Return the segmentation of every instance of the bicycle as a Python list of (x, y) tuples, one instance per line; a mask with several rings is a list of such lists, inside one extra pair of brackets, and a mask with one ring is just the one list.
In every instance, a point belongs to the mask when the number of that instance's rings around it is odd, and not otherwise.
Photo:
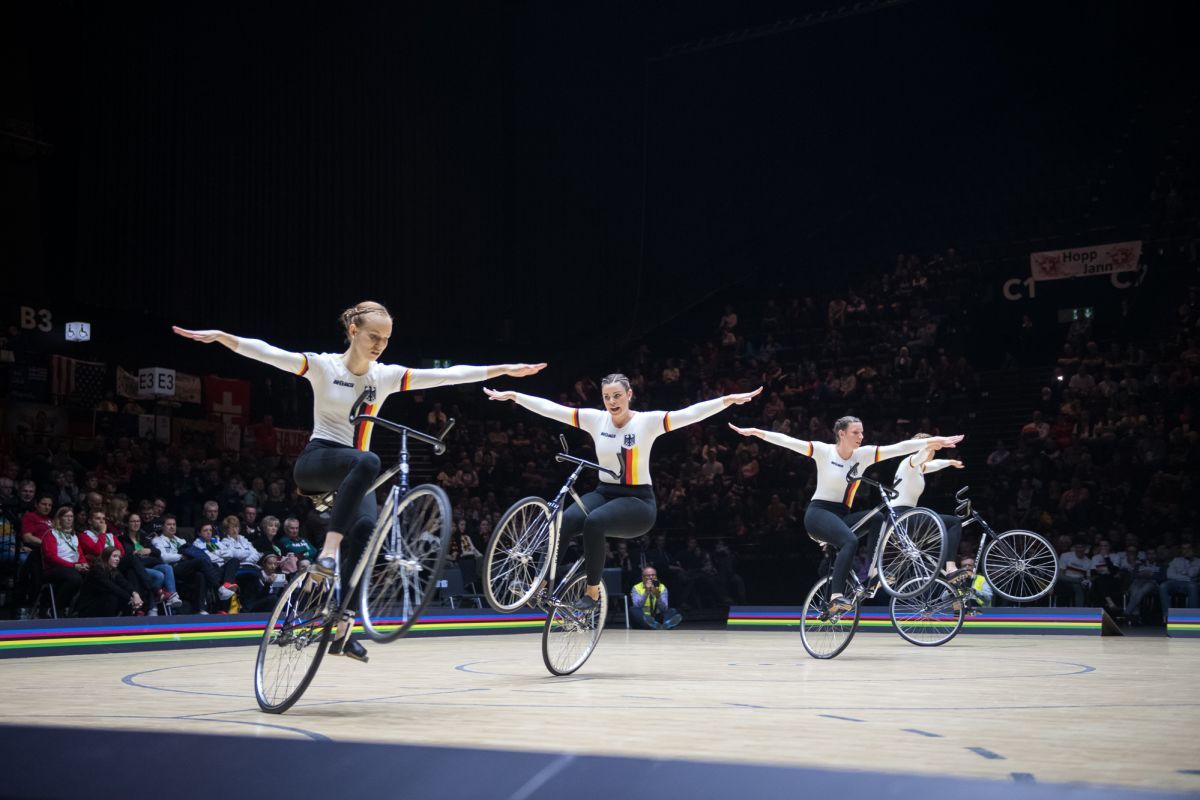
[(1057, 581), (1058, 560), (1055, 550), (1046, 538), (1031, 531), (1016, 529), (997, 535), (973, 508), (967, 494), (969, 487), (964, 487), (956, 493), (956, 515), (963, 519), (963, 527), (978, 522), (982, 530), (974, 564), (963, 589), (956, 589), (942, 579), (908, 600), (892, 599), (892, 622), (903, 639), (919, 646), (938, 646), (951, 640), (962, 628), (965, 616), (974, 616), (985, 601), (976, 580), (981, 569), (984, 581), (1001, 597), (1014, 603), (1030, 603), (1048, 595)]
[[(298, 701), (314, 677), (328, 647), (333, 627), (347, 614), (351, 599), (357, 591), (363, 630), (373, 641), (390, 642), (407, 632), (427, 608), (446, 563), (451, 536), (450, 503), (444, 490), (429, 483), (409, 488), (408, 438), (430, 444), (438, 455), (445, 452), (444, 438), (455, 423), (451, 419), (437, 438), (376, 416), (359, 413), (364, 403), (373, 402), (375, 393), (368, 389), (356, 402), (349, 415), (352, 426), (366, 421), (401, 434), (399, 462), (380, 475), (368, 491), (373, 492), (399, 475), (398, 483), (391, 488), (374, 529), (353, 572), (344, 598), (340, 589), (340, 561), (333, 577), (323, 580), (301, 572), (282, 592), (266, 625), (255, 662), (255, 696), (262, 712), (283, 713)], [(318, 511), (331, 507), (335, 491), (311, 496)], [(372, 567), (365, 581), (362, 577), (368, 565)]]
[[(847, 476), (848, 484), (859, 480), (880, 490), (881, 503), (850, 528), (860, 540), (876, 516), (883, 514), (885, 529), (877, 542), (871, 562), (872, 569), (866, 585), (852, 570), (847, 579), (847, 594), (852, 597), (852, 608), (843, 610), (831, 607), (833, 557), (829, 557), (826, 574), (817, 581), (806, 598), (801, 619), (801, 642), (812, 658), (833, 659), (847, 647), (859, 625), (861, 601), (875, 597), (880, 587), (895, 597), (911, 597), (923, 591), (936, 581), (945, 561), (946, 531), (940, 516), (925, 508), (916, 507), (897, 515), (890, 503), (899, 495), (894, 488), (857, 474), (857, 465)], [(827, 544), (809, 535), (826, 550)]]
[(579, 669), (591, 655), (604, 628), (608, 604), (607, 591), (601, 582), (599, 603), (590, 611), (575, 610), (574, 603), (586, 593), (586, 575), (578, 573), (585, 562), (582, 556), (571, 565), (562, 579), (557, 581), (559, 539), (565, 502), (568, 494), (587, 516), (588, 511), (573, 486), (586, 467), (617, 477), (616, 473), (597, 464), (569, 455), (565, 438), (560, 436), (563, 452), (555, 455), (555, 461), (577, 465), (553, 499), (548, 502), (540, 497), (527, 497), (514, 503), (501, 518), (486, 550), (484, 572), (484, 593), (492, 608), (503, 613), (511, 613), (530, 603), (548, 614), (542, 634), (542, 653), (545, 666), (555, 676), (569, 675)]

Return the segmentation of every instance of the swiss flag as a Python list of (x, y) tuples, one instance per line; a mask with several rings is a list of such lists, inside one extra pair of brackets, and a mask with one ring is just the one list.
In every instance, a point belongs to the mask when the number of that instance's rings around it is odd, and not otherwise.
[(235, 425), (246, 425), (250, 417), (250, 381), (231, 379), (214, 376), (204, 376), (204, 399), (206, 411), (211, 419)]

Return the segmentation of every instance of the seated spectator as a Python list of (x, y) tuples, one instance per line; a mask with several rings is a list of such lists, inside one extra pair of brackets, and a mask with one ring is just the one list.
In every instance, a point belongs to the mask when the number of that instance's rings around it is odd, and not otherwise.
[(1123, 611), (1117, 600), (1123, 594), (1121, 582), (1113, 556), (1109, 540), (1103, 539), (1098, 544), (1096, 552), (1091, 558), (1092, 600), (1101, 605), (1112, 614), (1117, 614)]
[(1192, 543), (1185, 543), (1181, 545), (1180, 555), (1169, 562), (1166, 571), (1166, 580), (1160, 585), (1159, 590), (1164, 617), (1172, 604), (1172, 596), (1177, 595), (1186, 595), (1186, 608), (1198, 608), (1198, 587), (1197, 580), (1200, 575), (1200, 560), (1194, 556), (1194, 549)]
[(77, 605), (78, 615), (87, 617), (114, 616), (127, 612), (138, 615), (144, 614), (143, 600), (135, 588), (120, 573), (121, 551), (115, 544), (104, 547), (100, 555), (94, 559), (80, 590)]
[[(977, 573), (972, 584), (975, 594), (975, 604), (979, 606), (992, 606), (994, 601), (994, 591), (982, 573)], [(967, 554), (959, 559), (960, 569), (974, 570), (976, 562), (973, 555)]]
[[(173, 567), (178, 585), (186, 586), (190, 583), (190, 598), (200, 614), (208, 614), (208, 589), (215, 588), (224, 595), (222, 599), (230, 598), (233, 594), (222, 586), (222, 574), (207, 555), (193, 547), (177, 534), (177, 519), (169, 514), (162, 517), (163, 532), (153, 538), (152, 543), (161, 559)], [(211, 525), (203, 523), (208, 526), (211, 535)]]
[(54, 586), (56, 604), (61, 615), (70, 607), (82, 584), (83, 576), (90, 568), (79, 545), (79, 541), (74, 529), (74, 512), (69, 506), (62, 506), (54, 513), (52, 529), (42, 538), (43, 581)]
[(262, 553), (255, 549), (249, 539), (242, 533), (241, 522), (238, 517), (229, 514), (222, 522), (222, 536), (218, 543), (221, 556), (226, 561), (232, 560), (248, 571), (257, 571)]
[(1132, 622), (1141, 623), (1140, 607), (1143, 600), (1158, 588), (1158, 583), (1154, 578), (1157, 568), (1151, 561), (1139, 552), (1136, 545), (1130, 545), (1125, 551), (1119, 567), (1125, 583), (1127, 598), (1124, 610), (1125, 617)]
[(461, 558), (465, 557), (470, 558), (482, 558), (482, 554), (476, 547), (470, 535), (464, 531), (456, 533), (451, 545), (456, 544)]
[(149, 572), (138, 558), (125, 558), (124, 546), (116, 534), (108, 528), (106, 511), (93, 509), (88, 516), (88, 528), (79, 534), (80, 549), (90, 565), (94, 566), (99, 562), (105, 549), (114, 546), (122, 557), (118, 561), (123, 577), (140, 596), (148, 598), (157, 596), (165, 581), (164, 577), (160, 572)]
[(245, 504), (242, 509), (240, 523), (241, 535), (252, 543), (258, 536), (260, 532), (260, 525), (258, 521), (258, 508), (253, 504)]
[(280, 520), (273, 516), (267, 516), (262, 519), (261, 525), (256, 536), (250, 539), (252, 546), (261, 553), (266, 554), (273, 553), (278, 556), (283, 557), (283, 552), (276, 541), (280, 526)]
[(207, 522), (202, 522), (197, 531), (197, 536), (189, 546), (198, 559), (207, 558), (216, 568), (220, 576), (218, 593), (221, 600), (228, 600), (237, 590), (236, 576), (240, 566), (239, 559), (227, 554), (222, 547), (222, 540), (216, 536), (213, 525)]
[(1089, 579), (1092, 563), (1091, 558), (1086, 555), (1086, 545), (1081, 539), (1077, 539), (1073, 544), (1071, 551), (1062, 554), (1059, 560), (1058, 595), (1065, 600), (1069, 596), (1073, 606), (1078, 607), (1084, 606), (1085, 600), (1085, 590), (1089, 588), (1091, 584)]
[(284, 521), (284, 537), (276, 539), (276, 544), (285, 555), (294, 554), (298, 560), (300, 569), (306, 569), (318, 552), (316, 547), (301, 535), (299, 520), (294, 517), (290, 517)]
[(22, 543), (35, 551), (41, 547), (43, 538), (50, 532), (53, 526), (53, 521), (50, 515), (53, 509), (53, 497), (48, 492), (37, 496), (34, 508), (23, 514), (20, 527)]
[(266, 553), (262, 558), (254, 572), (240, 572), (237, 579), (241, 591), (239, 595), (244, 610), (248, 612), (257, 612), (270, 611), (274, 606), (279, 594), (287, 584), (287, 577), (280, 569), (281, 558), (274, 553)]
[(658, 582), (656, 569), (648, 565), (642, 569), (642, 580), (631, 588), (632, 613), (631, 620), (636, 627), (648, 629), (670, 629), (676, 627), (681, 621), (681, 613), (669, 606), (669, 593), (666, 586)]
[[(123, 551), (123, 563), (136, 561), (147, 571), (156, 572), (162, 576), (162, 581), (159, 598), (173, 608), (177, 608), (183, 604), (177, 590), (174, 568), (163, 561), (151, 543), (143, 537), (142, 525), (140, 515), (135, 513), (129, 515), (126, 520), (126, 529), (117, 537)], [(148, 613), (152, 615), (156, 613), (156, 609), (152, 607)]]

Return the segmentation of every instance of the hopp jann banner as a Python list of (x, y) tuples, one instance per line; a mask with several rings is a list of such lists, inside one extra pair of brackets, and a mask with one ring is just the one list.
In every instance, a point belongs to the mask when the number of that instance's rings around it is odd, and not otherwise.
[(1032, 276), (1035, 281), (1108, 275), (1119, 272), (1135, 271), (1138, 267), (1142, 245), (1141, 240), (1093, 246), (1032, 253), (1030, 257)]

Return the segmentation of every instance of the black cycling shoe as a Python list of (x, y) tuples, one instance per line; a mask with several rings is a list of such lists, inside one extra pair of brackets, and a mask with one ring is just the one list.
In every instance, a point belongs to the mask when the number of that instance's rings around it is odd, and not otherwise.
[(308, 568), (309, 574), (317, 578), (331, 578), (335, 575), (336, 561), (334, 557), (326, 556), (320, 557), (311, 562)]
[(329, 652), (330, 655), (342, 655), (366, 664), (369, 659), (366, 648), (359, 642), (348, 636), (343, 639), (335, 641), (330, 645)]
[(959, 586), (968, 582), (968, 580), (972, 575), (972, 569), (968, 568), (960, 568), (944, 574), (944, 579), (953, 586)]
[(855, 597), (842, 595), (832, 598), (829, 603), (829, 612), (832, 614), (840, 614), (852, 610), (855, 605)]
[(572, 604), (575, 611), (589, 612), (593, 610), (599, 605), (599, 601), (590, 597), (586, 593)]

